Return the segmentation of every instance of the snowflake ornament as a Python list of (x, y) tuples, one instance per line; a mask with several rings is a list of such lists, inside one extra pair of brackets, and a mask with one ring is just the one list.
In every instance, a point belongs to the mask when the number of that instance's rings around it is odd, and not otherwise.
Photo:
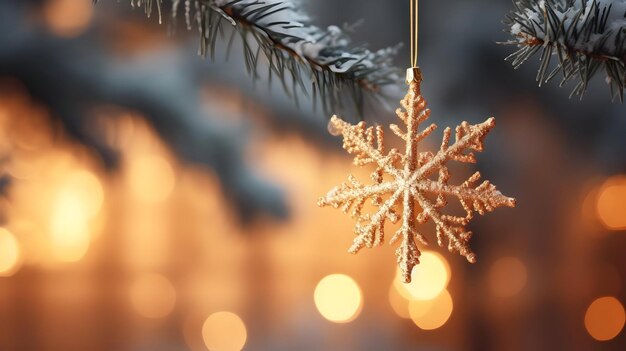
[[(394, 148), (385, 153), (383, 130), (381, 126), (367, 127), (363, 121), (354, 126), (333, 115), (329, 127), (343, 136), (343, 148), (354, 157), (354, 164), (358, 166), (372, 165), (376, 168), (371, 175), (374, 184), (364, 185), (351, 175), (348, 181), (333, 189), (317, 203), (319, 207), (330, 206), (342, 209), (345, 214), (349, 213), (356, 222), (355, 229), (356, 237), (348, 252), (355, 254), (365, 247), (380, 246), (384, 241), (384, 228), (386, 221), (402, 223), (389, 243), (401, 242), (396, 253), (404, 282), (409, 284), (413, 267), (419, 263), (420, 252), (415, 240), (428, 246), (428, 242), (418, 227), (430, 220), (434, 223), (438, 245), (442, 247), (447, 240), (449, 252), (458, 252), (473, 264), (477, 258), (468, 245), (472, 233), (465, 228), (476, 212), (482, 215), (502, 206), (515, 207), (515, 199), (503, 195), (487, 180), (476, 186), (481, 174), (477, 171), (460, 185), (449, 184), (450, 173), (446, 164), (449, 160), (465, 163), (475, 163), (474, 151), (479, 152), (483, 150), (485, 137), (495, 125), (495, 119), (491, 118), (480, 124), (472, 125), (464, 121), (456, 129), (455, 141), (451, 144), (451, 128), (444, 129), (442, 145), (436, 152), (418, 151), (418, 144), (438, 127), (433, 123), (420, 131), (420, 124), (429, 118), (430, 112), (420, 91), (421, 75), (418, 68), (411, 68), (407, 75), (408, 93), (400, 103), (405, 110), (399, 109), (395, 112), (406, 127), (405, 131), (396, 125), (389, 126), (393, 133), (405, 142), (405, 150), (403, 154)], [(456, 197), (466, 214), (460, 216), (441, 213), (442, 209), (448, 204), (448, 197)], [(367, 200), (371, 200), (374, 213), (363, 213)]]

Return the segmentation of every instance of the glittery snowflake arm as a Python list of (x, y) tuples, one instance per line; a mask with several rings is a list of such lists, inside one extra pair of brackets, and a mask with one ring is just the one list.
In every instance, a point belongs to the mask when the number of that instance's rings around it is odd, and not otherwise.
[[(354, 242), (348, 252), (356, 253), (364, 247), (372, 247), (382, 244), (385, 221), (397, 222), (401, 218), (400, 226), (390, 243), (402, 240), (395, 253), (405, 282), (410, 282), (412, 268), (419, 263), (420, 252), (416, 243), (429, 244), (417, 227), (431, 220), (435, 225), (438, 246), (443, 246), (447, 240), (449, 250), (458, 252), (472, 262), (476, 261), (475, 255), (471, 250), (468, 243), (472, 233), (465, 228), (476, 212), (482, 215), (502, 206), (515, 207), (515, 200), (503, 195), (488, 181), (475, 185), (480, 179), (480, 174), (476, 172), (460, 185), (449, 184), (450, 173), (446, 165), (448, 161), (475, 163), (475, 153), (483, 150), (485, 137), (495, 125), (495, 120), (491, 118), (481, 124), (471, 125), (465, 121), (455, 129), (455, 141), (451, 144), (452, 131), (449, 127), (444, 130), (441, 146), (436, 153), (426, 151), (418, 152), (418, 144), (436, 129), (436, 125), (432, 124), (420, 130), (420, 125), (430, 117), (430, 110), (426, 108), (426, 102), (421, 95), (418, 77), (410, 83), (409, 92), (401, 102), (403, 108), (396, 112), (403, 126), (390, 125), (392, 132), (406, 143), (404, 155), (393, 149), (386, 154), (383, 145), (383, 132), (381, 127), (366, 127), (364, 122), (352, 126), (335, 116), (331, 120), (331, 129), (341, 134), (344, 139), (343, 148), (354, 156), (354, 163), (359, 166), (374, 165), (375, 169), (372, 175), (373, 185), (364, 185), (350, 175), (347, 182), (335, 188), (319, 201), (318, 206), (332, 206), (350, 214), (356, 220)], [(448, 198), (457, 198), (465, 212), (463, 216), (446, 214), (441, 211), (448, 203)], [(373, 214), (363, 214), (367, 199), (372, 199)], [(383, 181), (383, 174), (389, 175), (393, 179)]]
[(344, 149), (355, 156), (354, 160), (354, 164), (358, 166), (363, 166), (372, 163), (377, 163), (377, 170), (376, 174), (382, 175), (381, 171), (393, 175), (397, 175), (397, 171), (393, 164), (397, 160), (403, 158), (396, 149), (391, 149), (388, 155), (384, 155), (384, 132), (381, 126), (372, 127), (366, 128), (365, 122), (361, 122), (356, 125), (352, 125), (344, 121), (337, 116), (333, 116), (330, 121), (330, 127), (334, 134), (338, 134), (343, 135), (344, 140), (343, 145)]
[[(402, 157), (394, 148), (386, 155), (384, 155), (383, 130), (380, 126), (366, 128), (364, 121), (356, 125), (351, 125), (334, 115), (330, 122), (331, 129), (343, 135), (344, 139), (343, 147), (351, 154), (355, 155), (354, 164), (360, 166), (371, 164), (375, 164), (376, 168), (371, 177), (375, 184), (371, 185), (362, 185), (354, 176), (349, 176), (348, 182), (331, 190), (327, 195), (319, 200), (318, 205), (323, 207), (328, 205), (342, 209), (345, 214), (352, 210), (350, 214), (357, 222), (355, 229), (357, 236), (349, 252), (356, 253), (363, 247), (371, 247), (380, 245), (384, 240), (383, 230), (385, 220), (388, 219), (395, 223), (398, 219), (393, 207), (398, 199), (399, 195), (397, 182), (383, 182), (383, 173), (399, 176), (398, 170), (394, 167), (394, 163)], [(362, 210), (368, 198), (372, 200), (372, 205), (378, 207), (378, 211), (373, 215), (363, 215)], [(389, 199), (383, 202), (381, 196), (392, 193)]]

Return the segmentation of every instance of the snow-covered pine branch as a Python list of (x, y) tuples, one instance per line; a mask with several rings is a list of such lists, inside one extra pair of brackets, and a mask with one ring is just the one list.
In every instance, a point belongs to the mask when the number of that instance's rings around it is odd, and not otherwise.
[[(520, 49), (507, 58), (516, 69), (529, 58), (538, 53), (541, 61), (537, 76), (540, 85), (561, 73), (561, 86), (572, 80), (577, 82), (571, 95), (583, 95), (591, 78), (597, 74), (603, 74), (610, 89), (612, 99), (618, 96), (623, 103), (626, 84), (626, 0), (514, 0), (515, 9), (507, 15), (505, 22), (508, 31), (513, 35), (514, 39), (506, 43), (517, 45)], [(555, 56), (559, 59), (555, 68), (550, 67), (551, 56)]]
[[(245, 60), (247, 71), (256, 78), (260, 54), (267, 58), (269, 80), (274, 76), (281, 80), (286, 92), (297, 100), (298, 90), (320, 102), (326, 112), (341, 107), (343, 93), (348, 92), (359, 111), (364, 105), (364, 93), (369, 93), (374, 97), (386, 96), (386, 88), (394, 88), (401, 79), (398, 69), (393, 66), (392, 59), (398, 47), (383, 49), (373, 52), (362, 46), (353, 46), (346, 30), (333, 25), (324, 30), (311, 24), (309, 19), (299, 8), (299, 0), (131, 0), (132, 6), (143, 7), (148, 15), (158, 10), (160, 20), (164, 6), (170, 6), (174, 22), (182, 10), (189, 29), (197, 28), (200, 35), (200, 54), (214, 56), (217, 39), (228, 35), (228, 49), (238, 34), (243, 42)], [(224, 25), (232, 26), (236, 29), (225, 35)]]

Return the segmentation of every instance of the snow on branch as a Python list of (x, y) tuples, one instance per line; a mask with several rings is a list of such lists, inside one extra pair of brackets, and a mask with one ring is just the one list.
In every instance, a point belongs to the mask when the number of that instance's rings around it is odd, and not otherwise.
[[(297, 102), (298, 90), (315, 101), (320, 101), (324, 110), (329, 111), (342, 107), (343, 93), (348, 92), (357, 107), (361, 112), (366, 94), (376, 98), (385, 96), (385, 88), (397, 85), (402, 80), (399, 71), (392, 63), (392, 58), (397, 51), (397, 47), (383, 49), (373, 52), (362, 46), (352, 44), (346, 32), (352, 29), (333, 26), (323, 29), (311, 24), (309, 18), (298, 9), (299, 0), (131, 0), (132, 6), (143, 6), (148, 16), (157, 9), (160, 21), (165, 3), (171, 4), (172, 21), (176, 22), (179, 12), (183, 11), (188, 29), (198, 28), (200, 38), (200, 55), (214, 57), (217, 39), (223, 38), (229, 42), (228, 51), (237, 35), (242, 39), (246, 68), (256, 79), (261, 55), (268, 61), (268, 78), (278, 77), (282, 81), (284, 89)], [(224, 25), (235, 28), (225, 35)]]
[[(626, 84), (626, 0), (514, 0), (515, 9), (508, 14), (504, 22), (514, 39), (505, 43), (519, 46), (519, 50), (507, 57), (516, 69), (535, 54), (539, 54), (541, 61), (537, 76), (539, 84), (549, 81), (560, 73), (562, 86), (571, 80), (577, 82), (570, 96), (584, 94), (592, 77), (601, 73), (605, 75), (605, 80), (609, 86), (612, 100), (617, 96), (623, 103)], [(551, 56), (556, 56), (558, 61), (555, 67), (550, 67)]]

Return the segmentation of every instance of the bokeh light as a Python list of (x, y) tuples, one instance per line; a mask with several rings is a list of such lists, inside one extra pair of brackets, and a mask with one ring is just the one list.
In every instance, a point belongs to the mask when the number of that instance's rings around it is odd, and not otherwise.
[(317, 284), (314, 294), (314, 301), (318, 310), (323, 317), (330, 321), (338, 323), (345, 323), (354, 320), (358, 315), (362, 307), (362, 296), (360, 288), (352, 278), (346, 275), (340, 274), (333, 274), (325, 277)]
[(170, 281), (165, 277), (158, 274), (150, 273), (141, 276), (133, 283), (130, 291), (132, 304), (136, 311), (142, 316), (148, 318), (162, 318), (169, 315), (175, 306), (176, 300), (176, 292)]
[(626, 176), (616, 176), (610, 178), (603, 184), (598, 193), (596, 203), (596, 210), (598, 218), (607, 229), (614, 230), (621, 230), (626, 229)]
[(613, 339), (622, 331), (626, 319), (624, 307), (616, 297), (606, 296), (595, 299), (587, 309), (584, 319), (585, 328), (590, 335), (595, 339), (599, 341), (605, 341)]
[(206, 347), (212, 351), (238, 351), (243, 349), (247, 339), (247, 332), (245, 324), (237, 314), (226, 311), (222, 311), (211, 314), (204, 323), (202, 329), (202, 334)]
[(131, 160), (129, 164), (128, 175), (129, 186), (132, 193), (137, 199), (143, 202), (153, 204), (165, 201), (169, 196), (173, 190), (175, 183), (175, 176), (172, 168), (168, 161), (159, 156), (151, 155), (146, 156), (140, 156)]
[(489, 273), (489, 281), (491, 290), (494, 295), (501, 297), (510, 297), (518, 294), (523, 289), (527, 282), (527, 268), (521, 260), (515, 257), (504, 257), (495, 261), (491, 267)]
[(410, 318), (409, 309), (409, 300), (405, 299), (397, 290), (392, 284), (389, 290), (389, 302), (392, 309), (398, 316), (402, 318), (408, 319)]
[(89, 247), (91, 239), (90, 234), (89, 221), (101, 210), (104, 199), (104, 193), (101, 183), (95, 175), (85, 170), (77, 170), (67, 175), (66, 179), (59, 189), (54, 200), (50, 221), (50, 231), (51, 247), (54, 257), (63, 262), (74, 262), (80, 260), (86, 253)]
[(12, 233), (5, 229), (0, 227), (0, 276), (4, 276), (4, 277), (13, 275), (16, 271), (18, 267), (19, 262), (21, 253), (18, 243)]
[(84, 208), (86, 215), (90, 218), (94, 216), (101, 210), (104, 199), (104, 193), (102, 185), (97, 176), (92, 173), (85, 170), (77, 170), (68, 175), (65, 184), (64, 188), (78, 198)]
[(90, 239), (87, 214), (82, 202), (71, 193), (65, 192), (61, 192), (57, 197), (53, 209), (50, 225), (50, 234), (51, 246), (53, 254), (58, 260), (65, 262), (74, 262), (80, 260), (86, 253), (90, 243)]
[(46, 23), (52, 32), (59, 36), (66, 37), (72, 37), (77, 36), (83, 32), (89, 24), (93, 16), (94, 7), (93, 6), (93, 1), (89, 0), (52, 0), (47, 2), (44, 7), (43, 16)]
[(447, 286), (451, 278), (449, 265), (443, 256), (433, 251), (423, 251), (420, 257), (420, 263), (413, 268), (411, 277), (412, 281), (408, 284), (403, 283), (400, 268), (397, 269), (394, 285), (400, 295), (407, 299), (412, 299), (427, 300), (432, 299), (439, 295)]
[(453, 301), (451, 296), (447, 290), (443, 290), (440, 294), (433, 299), (429, 300), (411, 300), (409, 304), (409, 313), (412, 320), (418, 327), (424, 330), (432, 330), (437, 329), (444, 325), (447, 322), (451, 315), (453, 310)]

